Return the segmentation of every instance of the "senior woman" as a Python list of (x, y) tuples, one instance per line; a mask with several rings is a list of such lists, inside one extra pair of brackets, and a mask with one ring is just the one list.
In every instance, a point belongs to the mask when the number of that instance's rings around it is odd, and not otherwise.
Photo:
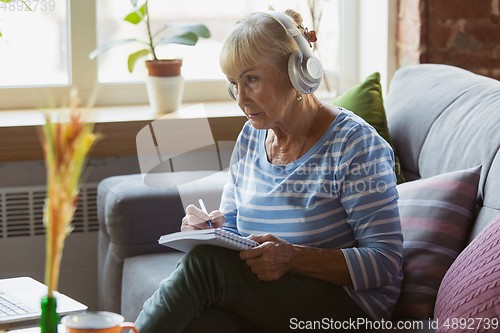
[[(398, 210), (393, 151), (371, 126), (349, 111), (322, 103), (312, 94), (299, 93), (291, 83), (287, 67), (290, 55), (297, 50), (297, 45), (274, 16), (264, 13), (252, 13), (239, 20), (226, 38), (220, 58), (221, 67), (232, 86), (238, 105), (249, 119), (240, 133), (233, 152), (229, 179), (224, 188), (220, 210), (207, 214), (193, 205), (188, 206), (181, 227), (182, 231), (208, 228), (208, 222), (261, 243), (258, 247), (239, 252), (216, 247), (200, 246), (194, 249), (180, 261), (175, 272), (161, 283), (160, 287), (146, 303), (136, 323), (141, 332), (216, 332), (259, 331), (278, 332), (299, 329), (323, 329), (364, 330), (358, 323), (389, 319), (399, 295), (402, 278), (402, 236)], [(298, 13), (289, 10), (284, 13), (300, 28), (303, 20)]]

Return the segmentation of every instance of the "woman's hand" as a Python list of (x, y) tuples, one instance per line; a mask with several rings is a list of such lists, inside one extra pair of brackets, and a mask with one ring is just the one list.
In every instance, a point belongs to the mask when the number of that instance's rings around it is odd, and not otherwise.
[(240, 258), (246, 261), (247, 264), (260, 280), (265, 281), (272, 281), (277, 280), (286, 273), (291, 271), (293, 266), (293, 262), (297, 254), (298, 250), (291, 244), (282, 239), (276, 237), (270, 234), (266, 234), (261, 236), (251, 235), (248, 238), (262, 244), (257, 247), (240, 252)]
[(225, 221), (224, 215), (218, 210), (213, 211), (209, 214), (207, 214), (192, 204), (186, 207), (186, 215), (182, 220), (181, 231), (185, 231), (206, 229), (210, 228), (207, 222), (210, 220), (212, 224), (212, 228), (221, 228)]

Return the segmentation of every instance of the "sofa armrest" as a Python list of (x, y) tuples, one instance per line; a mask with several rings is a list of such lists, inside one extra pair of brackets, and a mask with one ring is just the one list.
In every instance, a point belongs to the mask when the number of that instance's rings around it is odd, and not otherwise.
[[(145, 185), (141, 174), (111, 177), (102, 181), (98, 187), (98, 218), (99, 222), (98, 279), (99, 306), (101, 310), (120, 312), (122, 276), (124, 260), (130, 257), (149, 254), (173, 251), (169, 248), (159, 245), (157, 241), (161, 235), (179, 231), (182, 219), (185, 215), (183, 203), (187, 203), (186, 197), (210, 197), (220, 201), (220, 196), (227, 177), (227, 172), (219, 172), (214, 175), (212, 171), (185, 171), (176, 174), (192, 179), (200, 179), (195, 186), (187, 186), (182, 190), (183, 200), (181, 200), (177, 187), (163, 188), (153, 188)], [(171, 177), (167, 172), (164, 177)]]

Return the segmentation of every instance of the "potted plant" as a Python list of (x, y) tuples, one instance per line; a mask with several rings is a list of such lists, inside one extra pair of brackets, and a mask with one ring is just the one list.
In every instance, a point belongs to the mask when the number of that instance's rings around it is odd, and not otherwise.
[[(91, 60), (98, 55), (116, 46), (125, 44), (135, 42), (145, 45), (145, 48), (129, 55), (127, 64), (129, 72), (132, 72), (137, 61), (146, 56), (151, 55), (151, 59), (146, 61), (146, 65), (149, 75), (146, 80), (146, 87), (150, 104), (154, 111), (161, 113), (167, 113), (177, 110), (182, 100), (184, 81), (181, 74), (182, 59), (158, 59), (155, 49), (158, 45), (171, 44), (179, 44), (193, 46), (197, 43), (199, 37), (210, 38), (210, 33), (207, 27), (202, 24), (166, 24), (159, 30), (154, 33), (151, 30), (150, 22), (148, 12), (148, 0), (130, 0), (133, 8), (124, 20), (133, 24), (137, 24), (141, 22), (145, 22), (148, 34), (148, 42), (136, 39), (124, 39), (111, 41), (95, 49), (88, 55)], [(175, 31), (174, 35), (166, 36), (162, 35), (166, 30)]]

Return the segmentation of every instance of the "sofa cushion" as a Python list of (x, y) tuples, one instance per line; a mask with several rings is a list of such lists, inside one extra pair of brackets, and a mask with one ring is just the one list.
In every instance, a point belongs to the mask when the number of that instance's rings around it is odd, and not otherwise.
[(376, 129), (379, 134), (390, 144), (394, 151), (395, 157), (395, 168), (398, 185), (405, 181), (395, 149), (391, 142), (382, 95), (382, 89), (380, 81), (380, 73), (376, 72), (367, 77), (365, 81), (351, 88), (346, 92), (335, 99), (331, 104), (337, 106), (344, 108), (353, 112), (362, 118)]
[(497, 332), (500, 328), (500, 236), (500, 215), (497, 215), (491, 222), (467, 247), (457, 258), (446, 274), (439, 289), (435, 310), (435, 317), (440, 325), (436, 332), (468, 332), (479, 328), (479, 332)]
[(399, 208), (404, 239), (403, 246), (403, 266), (404, 276), (401, 290), (401, 294), (394, 311), (394, 317), (403, 317), (417, 319), (427, 319), (432, 317), (439, 285), (447, 270), (466, 245), (468, 235), (475, 216), (477, 189), (481, 167), (477, 167), (467, 170), (447, 173), (429, 178), (406, 183), (397, 186), (400, 197)]

